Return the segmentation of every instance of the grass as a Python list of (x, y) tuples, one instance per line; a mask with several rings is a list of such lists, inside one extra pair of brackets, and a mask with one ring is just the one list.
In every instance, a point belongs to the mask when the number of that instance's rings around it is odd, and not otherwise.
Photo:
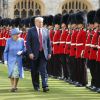
[(67, 83), (63, 81), (50, 78), (49, 77), (49, 82), (48, 80), (50, 91), (47, 93), (43, 93), (42, 91), (42, 87), (40, 92), (36, 92), (34, 91), (32, 86), (30, 72), (25, 72), (25, 78), (21, 80), (20, 80), (18, 88), (20, 89), (15, 93), (12, 93), (8, 90), (10, 90), (10, 82), (8, 78), (7, 77), (7, 68), (2, 64), (0, 64), (0, 100), (100, 100), (100, 94), (92, 92), (88, 90), (84, 87), (76, 87), (72, 85), (70, 85)]

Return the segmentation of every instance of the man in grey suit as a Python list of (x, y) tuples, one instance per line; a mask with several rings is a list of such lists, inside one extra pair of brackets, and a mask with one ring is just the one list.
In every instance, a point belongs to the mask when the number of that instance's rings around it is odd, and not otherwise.
[(40, 90), (39, 79), (39, 74), (41, 75), (42, 83), (43, 92), (45, 92), (49, 91), (48, 85), (47, 83), (48, 79), (47, 68), (46, 70), (47, 62), (51, 57), (51, 44), (50, 42), (48, 29), (44, 28), (43, 25), (43, 18), (41, 17), (36, 17), (35, 20), (35, 26), (30, 29), (29, 29), (26, 42), (26, 45), (30, 60), (31, 60), (32, 67), (31, 68), (31, 74), (33, 86), (36, 91), (39, 91)]

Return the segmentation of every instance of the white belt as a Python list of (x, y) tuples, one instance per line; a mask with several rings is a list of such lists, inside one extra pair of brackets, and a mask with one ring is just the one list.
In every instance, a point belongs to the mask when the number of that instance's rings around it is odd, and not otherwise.
[(96, 48), (100, 49), (100, 46), (99, 46)]
[(76, 44), (76, 46), (82, 46), (84, 44), (82, 43), (78, 43), (80, 44)]
[(96, 48), (98, 46), (96, 45), (92, 45), (91, 43), (90, 47)]
[(3, 38), (0, 38), (0, 40), (3, 40)]
[(77, 44), (75, 43), (70, 44), (73, 46)]
[(71, 42), (66, 42), (66, 44), (71, 44)]
[(53, 44), (57, 44), (61, 42), (53, 42)]
[(59, 43), (62, 43), (60, 44), (67, 43), (63, 41)]
[(90, 46), (92, 44), (87, 44), (84, 46)]

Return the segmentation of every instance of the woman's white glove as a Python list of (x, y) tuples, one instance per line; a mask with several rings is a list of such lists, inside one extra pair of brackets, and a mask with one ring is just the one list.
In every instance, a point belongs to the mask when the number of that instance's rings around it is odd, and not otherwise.
[(17, 54), (18, 55), (20, 56), (21, 55), (23, 51), (18, 51)]
[(4, 61), (4, 65), (7, 66), (7, 61)]
[(4, 61), (4, 64), (7, 65), (7, 61)]

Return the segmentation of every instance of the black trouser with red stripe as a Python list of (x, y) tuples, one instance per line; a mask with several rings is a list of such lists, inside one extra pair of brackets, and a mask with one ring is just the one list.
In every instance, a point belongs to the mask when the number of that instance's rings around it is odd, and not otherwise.
[(5, 47), (6, 46), (0, 46), (0, 60), (3, 61), (4, 59), (3, 58), (3, 54)]
[(70, 80), (71, 75), (70, 62), (70, 57), (68, 53), (66, 56), (66, 64), (68, 72), (68, 77)]
[(96, 61), (94, 60), (88, 60), (87, 65), (89, 67), (91, 76), (92, 77), (91, 81), (91, 85), (94, 86), (96, 86), (96, 74), (97, 76), (96, 72), (97, 68), (96, 70)]
[(53, 59), (54, 57), (54, 62), (53, 60), (54, 65), (53, 68), (54, 66), (53, 71), (53, 76), (58, 77), (62, 77), (62, 69), (61, 65), (60, 56), (59, 54), (54, 54)]
[(65, 77), (62, 77), (68, 79), (69, 77), (68, 64), (67, 60), (66, 59), (66, 55), (65, 54), (61, 54), (60, 59), (63, 71), (63, 76)]
[(77, 58), (77, 71), (78, 75), (76, 76), (78, 76), (77, 81), (84, 86), (88, 83), (87, 80), (87, 68), (85, 64), (85, 59), (81, 58)]
[(70, 56), (70, 61), (69, 59), (70, 65), (70, 77), (72, 81), (77, 81), (77, 72), (76, 59), (74, 56)]
[(95, 77), (96, 75), (96, 79), (95, 86), (98, 88), (100, 88), (100, 62), (96, 62), (96, 73)]

